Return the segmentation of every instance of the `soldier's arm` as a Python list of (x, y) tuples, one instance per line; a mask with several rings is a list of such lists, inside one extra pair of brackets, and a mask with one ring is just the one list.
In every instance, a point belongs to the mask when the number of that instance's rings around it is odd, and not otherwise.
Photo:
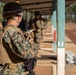
[[(31, 49), (31, 46), (29, 44), (24, 38), (21, 34), (14, 29), (11, 30), (11, 29), (7, 31), (5, 38), (10, 38), (11, 36), (11, 39), (17, 48), (19, 50), (15, 51), (16, 53), (17, 54), (23, 58), (27, 59), (32, 58), (36, 56), (37, 52), (35, 49)], [(7, 42), (8, 44), (8, 41)]]

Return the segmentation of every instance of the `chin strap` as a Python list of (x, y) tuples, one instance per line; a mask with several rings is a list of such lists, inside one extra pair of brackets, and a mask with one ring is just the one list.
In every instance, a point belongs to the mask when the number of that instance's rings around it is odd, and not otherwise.
[(12, 19), (14, 20), (18, 23), (21, 23), (19, 21), (13, 18)]

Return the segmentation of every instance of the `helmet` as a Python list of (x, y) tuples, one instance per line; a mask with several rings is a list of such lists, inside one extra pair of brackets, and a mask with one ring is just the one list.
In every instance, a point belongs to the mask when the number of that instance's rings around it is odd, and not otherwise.
[(42, 14), (38, 11), (35, 11), (34, 15), (37, 16)]
[(23, 11), (20, 5), (19, 4), (19, 3), (14, 2), (10, 2), (6, 4), (3, 9), (3, 15), (1, 16), (6, 17), (8, 17), (16, 15), (18, 13)]

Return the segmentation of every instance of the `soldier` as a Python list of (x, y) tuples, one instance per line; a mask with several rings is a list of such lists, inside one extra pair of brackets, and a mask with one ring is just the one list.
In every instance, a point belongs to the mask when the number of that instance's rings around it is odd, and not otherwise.
[(12, 2), (10, 2), (6, 4), (3, 9), (3, 17), (6, 18), (7, 22), (7, 25), (2, 29), (3, 35), (1, 47), (0, 52), (0, 75), (27, 75), (25, 68), (24, 68), (25, 66), (23, 62), (24, 61), (27, 59), (33, 59), (36, 55), (37, 53), (36, 46), (31, 45), (33, 44), (30, 45), (27, 40), (26, 41), (22, 32), (18, 27), (18, 26), (20, 23), (22, 19), (23, 13), (23, 11), (21, 7), (18, 3)]
[(46, 28), (44, 26), (43, 18), (42, 20), (41, 15), (39, 11), (35, 11), (34, 15), (35, 13), (35, 17), (32, 22), (32, 27), (30, 24), (31, 28), (30, 26), (31, 29), (35, 29), (34, 34), (34, 42), (38, 44), (40, 50), (40, 43), (42, 39), (42, 29)]

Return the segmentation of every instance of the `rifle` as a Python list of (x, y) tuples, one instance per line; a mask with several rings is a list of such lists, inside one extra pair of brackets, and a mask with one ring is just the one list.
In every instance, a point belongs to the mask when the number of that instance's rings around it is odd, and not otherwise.
[(29, 30), (23, 33), (26, 34), (27, 34), (27, 35), (35, 31), (36, 30), (33, 29)]
[(32, 30), (29, 30), (25, 32), (24, 31), (24, 35), (26, 39), (29, 43), (33, 43), (34, 41), (34, 29), (30, 29)]
[(37, 62), (36, 58), (29, 58), (31, 59), (26, 59), (24, 63), (25, 65), (25, 70), (29, 72), (28, 75), (35, 75), (35, 72), (33, 70), (36, 64), (36, 60)]

